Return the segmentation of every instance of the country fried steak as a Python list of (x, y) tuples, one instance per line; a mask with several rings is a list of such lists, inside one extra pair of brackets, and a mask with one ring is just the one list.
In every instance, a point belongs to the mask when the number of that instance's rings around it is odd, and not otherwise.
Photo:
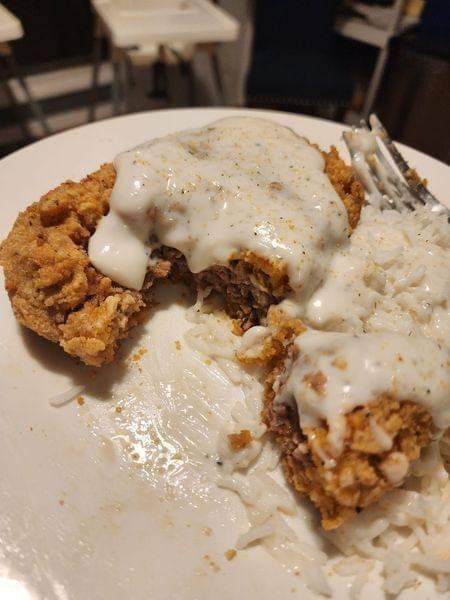
[[(88, 242), (100, 218), (108, 212), (110, 195), (116, 179), (116, 173), (113, 164), (106, 164), (79, 182), (67, 181), (45, 195), (19, 215), (9, 235), (0, 247), (0, 262), (4, 269), (6, 287), (15, 316), (20, 323), (46, 338), (61, 345), (66, 352), (90, 365), (99, 366), (113, 360), (119, 343), (143, 317), (152, 300), (152, 289), (156, 281), (167, 279), (184, 281), (194, 288), (207, 288), (221, 294), (226, 311), (237, 320), (243, 330), (259, 322), (265, 315), (269, 306), (279, 302), (291, 291), (284, 265), (275, 260), (271, 261), (248, 252), (231, 258), (227, 266), (218, 265), (196, 274), (190, 273), (183, 255), (173, 248), (162, 247), (155, 252), (154, 260), (148, 270), (143, 290), (135, 291), (121, 287), (95, 269), (90, 262), (87, 251)], [(325, 160), (325, 171), (347, 210), (350, 227), (356, 227), (363, 200), (363, 191), (352, 170), (339, 157), (333, 147), (329, 153), (322, 153)]]

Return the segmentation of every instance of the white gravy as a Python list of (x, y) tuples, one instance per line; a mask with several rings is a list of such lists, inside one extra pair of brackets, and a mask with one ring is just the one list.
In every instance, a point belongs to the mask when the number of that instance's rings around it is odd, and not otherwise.
[(361, 334), (307, 330), (296, 338), (295, 345), (299, 355), (290, 368), (288, 376), (277, 397), (277, 403), (296, 401), (302, 428), (319, 425), (321, 421), (327, 421), (329, 428), (328, 440), (336, 455), (341, 451), (346, 424), (343, 416), (358, 406), (365, 406), (376, 400), (380, 394), (389, 394), (400, 400), (411, 400), (423, 405), (430, 413), (437, 427), (445, 428), (450, 426), (450, 355), (448, 349), (439, 347), (433, 340), (423, 337), (410, 337), (392, 332), (384, 332)]
[[(233, 117), (199, 128), (152, 141), (116, 157), (117, 180), (110, 198), (110, 213), (102, 219), (89, 244), (89, 256), (95, 267), (121, 285), (138, 290), (142, 287), (152, 250), (163, 244), (182, 251), (193, 273), (224, 263), (246, 251), (285, 263), (294, 294), (278, 306), (288, 314), (299, 316), (311, 327), (294, 341), (299, 357), (286, 363), (286, 374), (276, 382), (277, 403), (296, 402), (302, 428), (328, 422), (330, 446), (335, 457), (341, 452), (346, 424), (344, 415), (360, 405), (369, 405), (381, 394), (389, 394), (400, 400), (410, 399), (426, 407), (438, 428), (450, 427), (449, 347), (450, 323), (449, 294), (449, 228), (422, 209), (408, 216), (367, 207), (350, 241), (346, 211), (324, 171), (324, 162), (320, 153), (292, 131), (270, 121), (253, 118)], [(243, 352), (257, 352), (269, 330), (259, 326), (249, 331), (242, 340)], [(383, 466), (392, 482), (401, 481), (409, 466), (401, 455)], [(386, 451), (393, 445), (386, 432), (372, 421), (372, 431)], [(373, 151), (373, 137), (358, 137), (358, 153)]]
[(199, 272), (214, 265), (224, 264), (240, 253), (248, 251), (269, 259), (279, 259), (286, 265), (291, 287), (297, 294), (306, 298), (320, 285), (334, 250), (348, 237), (348, 221), (345, 209), (324, 171), (324, 161), (320, 153), (292, 131), (271, 121), (246, 117), (232, 117), (215, 122), (208, 126), (156, 139), (118, 156), (115, 161), (117, 178), (110, 200), (110, 212), (100, 222), (89, 244), (89, 259), (100, 271), (121, 285), (134, 289), (142, 288), (151, 251), (160, 245), (174, 247), (183, 253), (192, 272)]

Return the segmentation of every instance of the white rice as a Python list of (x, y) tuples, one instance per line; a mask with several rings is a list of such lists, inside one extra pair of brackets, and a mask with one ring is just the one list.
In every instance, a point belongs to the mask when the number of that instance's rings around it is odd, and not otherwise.
[(85, 387), (84, 385), (77, 385), (61, 393), (57, 394), (49, 399), (49, 404), (53, 407), (60, 407), (65, 405), (71, 402), (76, 398), (84, 391)]
[[(250, 527), (238, 539), (236, 546), (240, 550), (257, 543), (261, 545), (290, 572), (300, 573), (306, 585), (316, 593), (331, 597), (332, 591), (323, 567), (333, 565), (333, 577), (351, 578), (349, 592), (352, 599), (360, 598), (373, 572), (382, 572), (384, 592), (395, 595), (415, 584), (420, 573), (434, 579), (436, 592), (444, 594), (450, 591), (450, 434), (446, 433), (432, 444), (412, 466), (411, 475), (401, 487), (388, 493), (376, 504), (366, 509), (353, 520), (332, 533), (316, 532), (333, 544), (341, 553), (340, 560), (330, 557), (316, 547), (301, 540), (287, 524), (283, 515), (292, 515), (298, 511), (296, 500), (270, 474), (278, 465), (279, 455), (260, 420), (262, 389), (254, 373), (247, 373), (234, 358), (242, 339), (232, 334), (225, 319), (206, 313), (201, 297), (190, 313), (194, 326), (186, 336), (191, 347), (214, 359), (232, 381), (243, 386), (246, 401), (238, 403), (232, 410), (232, 431), (250, 429), (253, 440), (248, 447), (236, 452), (230, 449), (226, 431), (219, 440), (218, 451), (223, 464), (217, 482), (219, 486), (233, 491), (240, 497), (247, 512)], [(371, 273), (361, 270), (361, 285), (368, 293), (362, 295), (365, 304), (354, 312), (359, 318), (342, 315), (341, 327), (355, 331), (389, 329), (421, 333), (447, 343), (450, 333), (448, 266), (438, 260), (450, 247), (450, 234), (446, 221), (432, 218), (426, 209), (400, 215), (391, 211), (380, 212), (371, 207), (365, 207), (361, 224), (355, 232), (355, 252), (370, 254), (373, 265)], [(376, 431), (377, 435), (384, 438), (384, 431)], [(263, 332), (258, 332), (258, 338), (264, 339)]]
[[(418, 572), (423, 572), (435, 578), (439, 589), (447, 589), (450, 564), (450, 507), (448, 500), (450, 489), (449, 478), (436, 441), (417, 465), (422, 472), (421, 477), (411, 476), (402, 488), (388, 493), (377, 504), (365, 509), (353, 521), (326, 535), (343, 553), (376, 559), (382, 562), (385, 580), (384, 588), (387, 593), (396, 594), (416, 581)], [(434, 458), (434, 464), (430, 459), (431, 454)]]
[[(450, 337), (450, 281), (448, 268), (450, 257), (450, 228), (444, 216), (437, 216), (424, 207), (414, 212), (401, 214), (391, 210), (380, 212), (369, 205), (363, 209), (360, 222), (352, 235), (350, 244), (334, 255), (325, 285), (314, 294), (307, 307), (306, 319), (312, 327), (323, 329), (356, 333), (384, 331), (393, 331), (410, 335), (426, 335), (445, 345)], [(319, 300), (323, 306), (318, 313), (316, 307)]]

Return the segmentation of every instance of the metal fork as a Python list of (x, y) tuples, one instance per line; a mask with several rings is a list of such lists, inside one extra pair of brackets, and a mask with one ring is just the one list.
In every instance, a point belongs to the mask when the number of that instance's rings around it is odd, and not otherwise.
[(353, 165), (359, 176), (368, 194), (370, 203), (375, 204), (381, 208), (392, 208), (396, 210), (413, 210), (422, 205), (428, 205), (433, 212), (446, 214), (450, 220), (450, 212), (426, 187), (415, 171), (411, 169), (393, 142), (388, 133), (376, 115), (372, 114), (369, 118), (370, 128), (363, 119), (359, 127), (343, 133), (343, 138), (349, 151)]

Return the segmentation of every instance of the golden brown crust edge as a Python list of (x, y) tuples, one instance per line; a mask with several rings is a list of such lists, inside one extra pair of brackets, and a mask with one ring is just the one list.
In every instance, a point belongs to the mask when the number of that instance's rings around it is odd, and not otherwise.
[(361, 211), (364, 201), (364, 193), (363, 186), (357, 178), (356, 174), (353, 168), (345, 163), (340, 157), (336, 148), (332, 146), (329, 152), (321, 152), (325, 162), (325, 171), (334, 188), (340, 197), (346, 209), (351, 230), (355, 228), (359, 220)]
[[(327, 530), (335, 529), (352, 518), (361, 510), (377, 501), (395, 485), (386, 478), (384, 467), (391, 461), (396, 461), (396, 453), (402, 452), (410, 462), (418, 458), (422, 448), (429, 444), (433, 430), (432, 418), (424, 408), (410, 401), (402, 401), (386, 396), (379, 396), (369, 407), (358, 407), (346, 416), (347, 433), (342, 454), (337, 458), (335, 466), (325, 464), (324, 457), (333, 455), (327, 443), (328, 428), (325, 424), (302, 431), (299, 426), (298, 417), (295, 407), (277, 407), (274, 402), (275, 396), (273, 384), (284, 369), (284, 361), (290, 349), (289, 342), (301, 329), (301, 325), (296, 326), (292, 321), (281, 325), (273, 338), (273, 342), (265, 345), (263, 361), (270, 361), (272, 368), (266, 380), (265, 406), (263, 412), (263, 421), (274, 435), (282, 454), (282, 462), (288, 482), (299, 492), (309, 497), (321, 513), (323, 527)], [(372, 419), (392, 438), (392, 446), (388, 451), (381, 446), (370, 423)]]
[(115, 286), (110, 279), (100, 274), (90, 263), (86, 250), (88, 240), (101, 216), (107, 212), (109, 197), (116, 177), (112, 164), (107, 164), (78, 183), (68, 181), (49, 192), (19, 215), (12, 230), (0, 247), (0, 262), (4, 269), (6, 288), (17, 320), (40, 335), (54, 342), (59, 342), (66, 352), (80, 358), (87, 364), (98, 366), (112, 359), (117, 345), (117, 340), (126, 335), (144, 305), (142, 294)]

